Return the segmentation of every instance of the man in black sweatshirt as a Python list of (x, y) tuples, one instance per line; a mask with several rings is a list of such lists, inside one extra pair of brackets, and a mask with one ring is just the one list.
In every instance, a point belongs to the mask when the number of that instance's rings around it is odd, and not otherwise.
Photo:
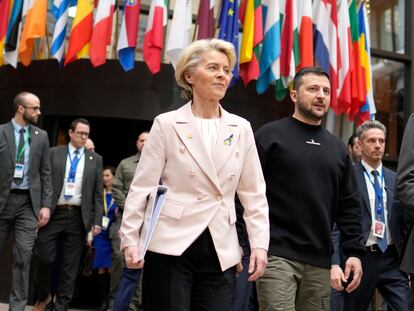
[(295, 105), (294, 116), (266, 124), (256, 134), (256, 142), (267, 186), (267, 197), (269, 205), (270, 231), (269, 262), (266, 273), (257, 283), (258, 297), (261, 310), (293, 310), (320, 311), (329, 309), (331, 255), (333, 250), (331, 236), (332, 224), (336, 223), (342, 235), (342, 249), (348, 258), (345, 268), (345, 277), (350, 283), (346, 289), (349, 293), (358, 287), (362, 273), (360, 258), (365, 254), (365, 248), (362, 242), (359, 195), (351, 160), (342, 141), (322, 127), (321, 122), (326, 115), (330, 104), (331, 90), (328, 74), (319, 67), (309, 67), (300, 70), (295, 76), (290, 96)]

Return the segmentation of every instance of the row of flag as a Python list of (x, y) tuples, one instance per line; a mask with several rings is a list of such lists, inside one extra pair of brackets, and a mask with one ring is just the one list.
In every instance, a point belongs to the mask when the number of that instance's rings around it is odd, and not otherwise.
[[(295, 74), (301, 68), (318, 64), (329, 73), (332, 87), (331, 107), (336, 114), (347, 114), (350, 120), (356, 119), (360, 123), (373, 117), (376, 112), (372, 89), (370, 46), (367, 17), (364, 2), (359, 3), (355, 0), (200, 0), (196, 27), (197, 39), (214, 37), (218, 28), (217, 37), (232, 43), (237, 51), (238, 62), (233, 72), (233, 84), (240, 79), (246, 85), (254, 79), (258, 93), (263, 93), (273, 84), (276, 99), (281, 101), (285, 97)], [(116, 9), (116, 0), (54, 0), (52, 12), (55, 18), (53, 37), (50, 46), (50, 55), (60, 63), (66, 65), (80, 58), (89, 57), (93, 66), (99, 66), (105, 63), (107, 46), (111, 46), (114, 13)], [(18, 60), (25, 66), (29, 65), (32, 59), (34, 40), (46, 36), (47, 0), (0, 0), (0, 64), (7, 63), (16, 67)], [(168, 18), (168, 0), (152, 0), (143, 42), (143, 59), (152, 74), (159, 72), (164, 49), (174, 67), (180, 52), (194, 39), (192, 17), (192, 0), (176, 0), (168, 38), (164, 47), (164, 33)], [(127, 71), (134, 68), (140, 11), (140, 0), (125, 0), (120, 31), (117, 42), (117, 52), (120, 65)], [(66, 45), (69, 8), (76, 5), (77, 9), (68, 41)], [(214, 21), (214, 6), (219, 6), (218, 22)], [(241, 41), (239, 37), (240, 26), (242, 30)]]

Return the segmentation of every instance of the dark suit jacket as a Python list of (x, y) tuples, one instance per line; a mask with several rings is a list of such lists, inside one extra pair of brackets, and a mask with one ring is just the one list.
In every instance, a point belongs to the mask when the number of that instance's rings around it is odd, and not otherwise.
[[(395, 187), (396, 173), (384, 167), (384, 176), (387, 198), (388, 224), (391, 235), (399, 254), (401, 252), (403, 241), (403, 229), (401, 226), (401, 219), (400, 214), (396, 212), (399, 208), (399, 202), (395, 194)], [(371, 209), (369, 200), (368, 189), (369, 185), (366, 184), (363, 167), (361, 163), (359, 163), (354, 166), (355, 174), (358, 183), (361, 205), (361, 210), (362, 232), (364, 244), (367, 242), (371, 231), (372, 223)], [(339, 258), (337, 251), (339, 250), (340, 236), (337, 231), (333, 231), (332, 238), (334, 245), (335, 253), (331, 264), (340, 264)]]
[(399, 158), (397, 176), (397, 190), (398, 196), (401, 202), (401, 208), (399, 212), (404, 218), (404, 222), (407, 228), (407, 231), (405, 236), (400, 269), (409, 273), (414, 274), (414, 230), (413, 226), (414, 212), (414, 114), (412, 114), (409, 119), (403, 137)]
[[(92, 225), (96, 225), (101, 226), (103, 210), (103, 199), (102, 166), (102, 157), (98, 154), (85, 149), (85, 164), (82, 185), (81, 208), (83, 221), (86, 232), (88, 232)], [(50, 158), (52, 170), (53, 195), (52, 206), (52, 211), (56, 207), (60, 194), (61, 194), (64, 182), (68, 147), (68, 145), (52, 147), (50, 150)]]
[[(30, 145), (29, 168), (28, 174), (30, 194), (34, 213), (38, 218), (40, 207), (52, 207), (51, 172), (49, 158), (49, 140), (46, 132), (32, 125), (29, 126), (30, 136)], [(13, 124), (11, 122), (0, 125), (0, 214), (3, 210), (10, 192), (14, 173), (16, 154), (16, 145)]]

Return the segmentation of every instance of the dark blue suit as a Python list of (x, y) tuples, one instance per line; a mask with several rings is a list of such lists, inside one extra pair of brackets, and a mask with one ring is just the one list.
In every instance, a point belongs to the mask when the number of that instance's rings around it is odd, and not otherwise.
[[(377, 288), (388, 303), (389, 310), (402, 311), (408, 311), (408, 275), (398, 269), (399, 260), (399, 256), (404, 238), (402, 233), (404, 229), (401, 226), (400, 215), (394, 212), (398, 209), (399, 203), (394, 194), (396, 174), (392, 171), (384, 167), (383, 170), (384, 174), (385, 186), (387, 196), (388, 226), (394, 244), (388, 246), (387, 252), (383, 253), (376, 247), (373, 251), (369, 247), (367, 254), (362, 260), (363, 275), (360, 286), (355, 291), (350, 294), (343, 293), (344, 301), (344, 310), (357, 310), (366, 311), (369, 305), (372, 296)], [(368, 240), (371, 231), (372, 221), (370, 202), (367, 188), (372, 186), (366, 183), (363, 165), (359, 163), (355, 165), (355, 173), (360, 192), (362, 231), (364, 243)], [(339, 261), (340, 256), (338, 253), (340, 241), (340, 236), (335, 231), (332, 236), (335, 247), (335, 253), (332, 259), (332, 264), (340, 264), (345, 262), (345, 258)], [(335, 306), (337, 297), (334, 297), (332, 306)], [(331, 310), (337, 310), (332, 307)]]

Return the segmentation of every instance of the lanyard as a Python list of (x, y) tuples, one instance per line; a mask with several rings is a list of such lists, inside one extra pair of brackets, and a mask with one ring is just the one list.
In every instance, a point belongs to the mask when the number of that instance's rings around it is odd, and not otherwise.
[(24, 143), (23, 145), (19, 150), (18, 147), (19, 143), (20, 142), (16, 141), (16, 151), (17, 149), (16, 158), (16, 163), (18, 163), (23, 155), (25, 151), (26, 147), (28, 144), (30, 137), (30, 133), (28, 129), (26, 132)]
[[(379, 200), (379, 209), (377, 210), (378, 214), (382, 214), (383, 210), (383, 194), (385, 181), (384, 178), (384, 172), (382, 167), (382, 175), (380, 187), (380, 190), (376, 189), (375, 184), (371, 179), (369, 174), (365, 168), (364, 166), (364, 172), (368, 178), (373, 188), (375, 193)], [(376, 178), (375, 176), (372, 177)]]
[(106, 189), (104, 189), (104, 215), (107, 216), (108, 214), (108, 210), (110, 210), (114, 203), (114, 200), (112, 196), (111, 195), (111, 200), (108, 208), (107, 203), (107, 198), (106, 193), (107, 195)]
[(68, 176), (68, 181), (71, 182), (75, 182), (77, 168), (80, 161), (84, 153), (79, 157), (76, 156), (76, 153), (73, 159), (71, 158), (70, 153), (68, 148), (68, 154), (69, 160), (71, 164)]

